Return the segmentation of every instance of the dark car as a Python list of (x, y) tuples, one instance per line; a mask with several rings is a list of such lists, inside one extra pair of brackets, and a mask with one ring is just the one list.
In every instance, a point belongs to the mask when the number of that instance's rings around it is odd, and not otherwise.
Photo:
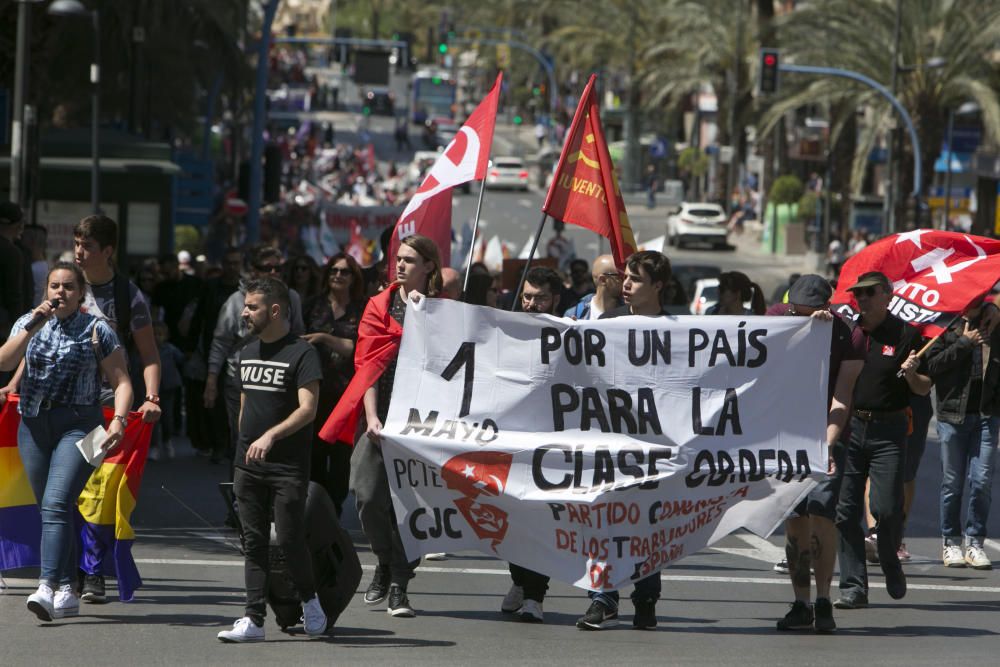
[(366, 91), (363, 106), (365, 110), (374, 115), (394, 116), (394, 95), (388, 88), (373, 88)]

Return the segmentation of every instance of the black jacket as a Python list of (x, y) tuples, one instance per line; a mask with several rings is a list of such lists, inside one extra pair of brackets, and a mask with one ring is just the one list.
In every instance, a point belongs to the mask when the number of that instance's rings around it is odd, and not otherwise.
[[(973, 352), (980, 352), (981, 348), (974, 346), (970, 340), (962, 335), (966, 320), (960, 317), (936, 340), (928, 352), (927, 366), (929, 375), (935, 384), (938, 419), (947, 423), (959, 423), (965, 419), (970, 390)], [(1000, 326), (989, 338), (989, 358), (984, 360), (985, 370), (979, 412), (984, 415), (1000, 417)]]

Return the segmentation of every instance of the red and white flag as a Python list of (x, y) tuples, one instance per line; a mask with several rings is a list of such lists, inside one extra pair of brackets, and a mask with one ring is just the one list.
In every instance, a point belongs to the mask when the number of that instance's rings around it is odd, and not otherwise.
[(838, 288), (831, 300), (835, 310), (853, 317), (857, 311), (857, 304), (849, 288), (857, 282), (859, 275), (876, 270), (886, 275), (893, 285), (893, 296), (888, 309), (897, 317), (921, 329), (924, 336), (935, 336), (942, 332), (956, 315), (960, 315), (973, 302), (982, 298), (1000, 278), (1000, 241), (966, 234), (925, 229), (920, 229), (884, 238), (868, 246), (845, 263), (838, 278)]
[(421, 234), (435, 241), (441, 255), (442, 266), (450, 266), (451, 238), (451, 192), (454, 187), (473, 180), (482, 180), (486, 176), (494, 131), (503, 72), (497, 76), (494, 86), (461, 127), (452, 141), (439, 156), (415, 194), (410, 200), (396, 224), (390, 245), (389, 277), (393, 280), (395, 273), (395, 257), (402, 239), (414, 234)]

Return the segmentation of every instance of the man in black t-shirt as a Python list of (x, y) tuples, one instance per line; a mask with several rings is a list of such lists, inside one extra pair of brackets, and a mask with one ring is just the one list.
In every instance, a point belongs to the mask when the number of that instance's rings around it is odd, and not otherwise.
[(849, 289), (854, 295), (860, 311), (859, 325), (869, 336), (864, 367), (855, 384), (849, 443), (847, 449), (844, 475), (836, 513), (836, 522), (841, 534), (840, 557), (840, 598), (833, 605), (838, 608), (851, 609), (868, 606), (868, 580), (865, 560), (864, 533), (861, 526), (866, 479), (870, 481), (870, 508), (877, 522), (879, 558), (890, 596), (898, 600), (906, 594), (906, 580), (897, 554), (903, 514), (903, 486), (906, 438), (908, 427), (907, 411), (911, 394), (927, 395), (932, 385), (916, 352), (921, 341), (920, 332), (887, 311), (893, 291), (888, 278), (880, 272), (870, 272), (861, 275)]
[(278, 543), (295, 588), (303, 604), (305, 630), (308, 635), (319, 635), (326, 631), (327, 619), (315, 591), (311, 562), (305, 536), (305, 505), (309, 479), (310, 448), (318, 393), (322, 372), (318, 355), (311, 345), (290, 333), (288, 288), (276, 278), (264, 277), (248, 283), (242, 316), (249, 332), (257, 337), (238, 354), (238, 375), (240, 390), (239, 432), (235, 462), (234, 491), (243, 531), (247, 596), (246, 615), (235, 622), (233, 628), (217, 634), (223, 642), (263, 641), (269, 559), (270, 525), (272, 511)]

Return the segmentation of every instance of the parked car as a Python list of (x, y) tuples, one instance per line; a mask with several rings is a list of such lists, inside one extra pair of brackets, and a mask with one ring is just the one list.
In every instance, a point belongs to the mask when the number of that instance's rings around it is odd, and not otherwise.
[(519, 189), (527, 191), (529, 186), (529, 173), (522, 159), (514, 157), (497, 157), (488, 169), (486, 181), (487, 186), (494, 189), (504, 188)]
[(377, 115), (394, 116), (394, 94), (387, 88), (379, 87), (368, 89), (363, 102), (363, 106), (371, 114)]
[(690, 304), (694, 294), (697, 281), (706, 278), (718, 278), (722, 271), (720, 267), (712, 265), (686, 264), (672, 264), (672, 272), (684, 294), (686, 304)]
[(691, 314), (696, 315), (704, 315), (706, 310), (718, 302), (719, 294), (719, 282), (718, 278), (704, 278), (696, 281), (694, 285), (690, 309)]
[(719, 248), (728, 248), (727, 237), (727, 217), (723, 208), (717, 204), (684, 202), (676, 214), (668, 216), (666, 233), (668, 244), (679, 248), (688, 243), (703, 243)]

